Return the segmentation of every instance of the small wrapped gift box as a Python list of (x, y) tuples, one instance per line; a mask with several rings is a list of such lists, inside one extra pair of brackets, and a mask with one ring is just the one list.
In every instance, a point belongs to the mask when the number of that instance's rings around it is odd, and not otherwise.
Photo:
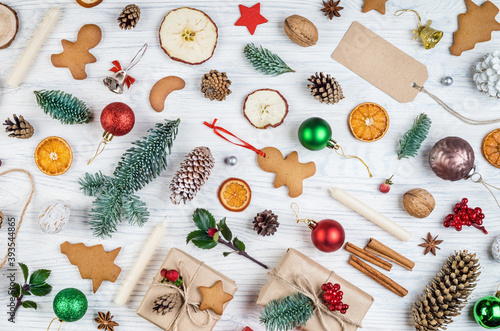
[[(150, 286), (136, 312), (140, 316), (164, 330), (181, 331), (212, 330), (217, 322), (221, 317), (210, 309), (200, 311), (199, 306), (203, 298), (198, 288), (200, 286), (211, 287), (221, 279), (224, 292), (234, 295), (237, 290), (237, 286), (234, 280), (231, 279), (184, 252), (173, 247), (169, 252), (155, 276)], [(170, 294), (171, 293), (178, 293), (181, 297), (179, 304), (175, 305), (173, 310), (164, 314), (153, 312), (153, 308), (158, 297)], [(163, 268), (168, 269), (174, 269), (178, 271), (183, 280), (183, 284), (179, 288), (171, 283), (161, 283), (162, 279), (160, 272)], [(224, 309), (229, 304), (225, 303)]]
[[(361, 326), (361, 322), (374, 301), (373, 297), (337, 275), (295, 249), (289, 248), (276, 267), (269, 273), (270, 277), (261, 290), (256, 304), (264, 306), (272, 300), (282, 298), (300, 292), (313, 299), (316, 307), (313, 316), (302, 329), (309, 331), (354, 331)], [(323, 303), (321, 285), (328, 282), (340, 284), (343, 294), (343, 303), (350, 305), (345, 315), (337, 311), (330, 312)]]

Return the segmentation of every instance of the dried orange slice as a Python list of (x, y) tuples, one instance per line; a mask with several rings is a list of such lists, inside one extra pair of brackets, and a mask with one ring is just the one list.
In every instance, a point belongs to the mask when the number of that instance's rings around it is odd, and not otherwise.
[(248, 184), (244, 180), (237, 178), (229, 178), (220, 185), (218, 193), (218, 197), (223, 207), (230, 211), (236, 212), (240, 212), (246, 209), (250, 203), (251, 199), (251, 190)]
[(64, 173), (71, 167), (73, 156), (72, 151), (68, 143), (64, 139), (54, 136), (43, 139), (36, 148), (34, 158), (35, 158), (35, 162), (39, 169), (44, 173), (51, 176), (56, 176)]
[(349, 126), (353, 135), (354, 135), (356, 139), (367, 142), (373, 142), (383, 138), (389, 127), (389, 116), (385, 109), (379, 105), (374, 103), (363, 103), (354, 108), (349, 117)]
[(484, 139), (482, 145), (482, 152), (487, 161), (492, 165), (500, 169), (500, 129), (497, 129), (490, 132)]

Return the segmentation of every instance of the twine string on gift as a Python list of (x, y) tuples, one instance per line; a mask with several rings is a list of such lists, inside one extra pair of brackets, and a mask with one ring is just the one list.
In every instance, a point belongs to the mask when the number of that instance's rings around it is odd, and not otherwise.
[[(13, 236), (11, 240), (11, 244), (14, 245), (24, 217), (26, 210), (30, 203), (32, 199), (34, 192), (35, 188), (33, 179), (31, 174), (27, 171), (23, 169), (11, 169), (0, 173), (0, 176), (2, 176), (12, 172), (19, 172), (23, 173), (27, 175), (30, 181), (31, 189), (29, 196), (25, 204), (20, 216), (19, 221), (16, 228)], [(8, 250), (5, 256), (0, 264), (0, 269), (2, 269), (6, 263), (9, 255), (10, 250)]]
[(474, 125), (486, 125), (490, 124), (499, 123), (500, 119), (486, 120), (477, 120), (471, 119), (462, 115), (453, 109), (440, 99), (436, 96), (427, 90), (422, 86), (420, 86), (414, 83), (413, 86), (416, 89), (427, 94), (428, 95), (448, 112), (463, 122), (467, 124)]
[[(279, 274), (275, 268), (267, 274), (281, 281), (295, 292), (301, 293), (310, 299), (313, 303), (315, 307), (315, 315), (317, 315), (321, 324), (325, 330), (329, 330), (324, 319), (325, 315), (334, 318), (340, 325), (342, 330), (345, 330), (345, 324), (356, 326), (358, 328), (362, 328), (362, 326), (336, 311), (330, 311), (320, 300), (317, 293), (309, 280), (305, 277), (301, 275), (295, 275), (294, 282), (289, 281)], [(333, 277), (334, 273), (335, 272), (331, 271), (327, 281)]]
[[(217, 119), (213, 119), (215, 120), (211, 124), (205, 121), (204, 124), (205, 125), (210, 128), (213, 129), (215, 134), (227, 141), (233, 144), (241, 147), (246, 148), (255, 152), (259, 155), (263, 157), (266, 157), (265, 153), (251, 145), (225, 129), (219, 126), (216, 126)], [(236, 142), (234, 142), (227, 138), (223, 135), (219, 132), (221, 132), (237, 139), (241, 142), (241, 144)]]
[(191, 314), (190, 307), (195, 312), (199, 311), (200, 302), (195, 302), (190, 300), (190, 294), (191, 288), (202, 267), (204, 264), (203, 262), (199, 265), (194, 275), (191, 278), (183, 261), (179, 261), (178, 267), (180, 269), (183, 281), (181, 287), (166, 283), (161, 283), (156, 281), (152, 283), (138, 283), (142, 285), (168, 287), (174, 289), (178, 292), (182, 299), (183, 303), (180, 309), (176, 313), (170, 324), (165, 330), (177, 331), (179, 330), (177, 324), (179, 320), (179, 316), (185, 311), (192, 323), (201, 328), (206, 327), (211, 324), (212, 320), (216, 321), (220, 319), (220, 316), (215, 316), (207, 310), (203, 311), (207, 317), (207, 321), (204, 323), (198, 323)]

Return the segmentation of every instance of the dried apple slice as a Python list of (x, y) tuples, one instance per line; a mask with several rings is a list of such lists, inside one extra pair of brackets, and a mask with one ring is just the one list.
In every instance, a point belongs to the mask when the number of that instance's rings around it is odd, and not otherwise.
[(282, 124), (288, 113), (288, 105), (286, 100), (278, 91), (270, 89), (261, 89), (255, 91), (248, 95), (244, 103), (243, 110), (245, 116), (250, 123), (255, 127), (261, 129), (265, 129), (270, 126), (273, 127), (277, 127)]
[(103, 1), (101, 0), (76, 0), (77, 3), (82, 6), (86, 8), (90, 8), (94, 7), (98, 5)]
[(12, 8), (4, 4), (0, 3), (0, 50), (9, 47), (14, 40), (18, 31), (19, 25), (17, 14)]
[(187, 7), (183, 7), (171, 11), (165, 16), (159, 30), (160, 45), (167, 55), (174, 60), (193, 65), (197, 65), (203, 63), (208, 60), (213, 56), (217, 43), (218, 37), (218, 28), (208, 15), (199, 10)]

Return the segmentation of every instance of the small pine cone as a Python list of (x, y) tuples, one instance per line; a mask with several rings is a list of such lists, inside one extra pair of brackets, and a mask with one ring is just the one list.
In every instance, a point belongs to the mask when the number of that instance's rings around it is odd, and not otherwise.
[(225, 72), (221, 73), (216, 70), (212, 70), (208, 73), (202, 77), (201, 92), (204, 93), (206, 98), (210, 98), (211, 101), (216, 100), (221, 101), (225, 100), (228, 95), (232, 93), (229, 89), (231, 82), (227, 77)]
[(264, 210), (263, 212), (259, 213), (255, 216), (253, 221), (254, 229), (259, 235), (266, 236), (274, 235), (274, 234), (279, 226), (278, 216), (273, 213), (272, 214), (272, 210)]
[(151, 310), (156, 313), (164, 315), (169, 312), (170, 312), (178, 305), (180, 301), (180, 297), (179, 293), (169, 293), (169, 294), (162, 296), (159, 297), (155, 300), (153, 309)]
[(208, 179), (215, 162), (210, 150), (208, 147), (197, 147), (191, 151), (181, 164), (179, 169), (173, 178), (170, 184), (170, 188), (172, 192), (170, 199), (175, 204), (179, 204), (182, 199), (184, 203), (193, 199)]
[(337, 103), (344, 98), (343, 94), (342, 89), (339, 83), (332, 77), (328, 74), (326, 78), (322, 72), (311, 76), (308, 80), (311, 84), (307, 85), (313, 97), (322, 103), (331, 104)]
[(27, 139), (33, 136), (34, 132), (33, 126), (20, 115), (19, 118), (14, 114), (13, 115), (14, 123), (8, 117), (4, 124), (6, 127), (5, 131), (10, 133), (8, 137), (12, 137), (22, 139)]
[(130, 30), (131, 28), (135, 28), (140, 18), (141, 11), (139, 7), (138, 6), (134, 4), (130, 4), (125, 7), (120, 14), (120, 15), (117, 20), (121, 29), (125, 29)]

